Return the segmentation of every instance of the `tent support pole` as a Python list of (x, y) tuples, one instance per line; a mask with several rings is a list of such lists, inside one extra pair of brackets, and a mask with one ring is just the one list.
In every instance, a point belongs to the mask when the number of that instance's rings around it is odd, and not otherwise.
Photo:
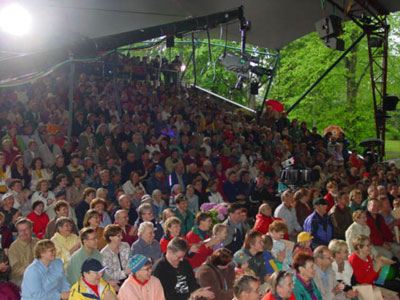
[(279, 51), (275, 60), (274, 66), (272, 71), (271, 78), (270, 78), (264, 95), (262, 104), (260, 109), (257, 115), (258, 122), (260, 123), (262, 114), (264, 109), (266, 100), (268, 96), (272, 84), (275, 74), (275, 73), (280, 61), (280, 53)]
[(339, 58), (321, 75), (301, 96), (287, 111), (288, 114), (308, 95), (326, 76), (350, 51), (360, 42), (365, 35), (365, 33), (362, 33), (352, 44), (349, 48), (345, 50)]

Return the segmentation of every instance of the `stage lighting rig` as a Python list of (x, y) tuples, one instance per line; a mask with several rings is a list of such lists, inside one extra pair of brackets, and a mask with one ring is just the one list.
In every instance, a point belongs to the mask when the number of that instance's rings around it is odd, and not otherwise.
[(228, 51), (226, 54), (221, 56), (220, 59), (221, 64), (225, 67), (226, 71), (237, 75), (245, 78), (249, 78), (249, 72), (250, 72), (260, 77), (266, 75), (271, 76), (273, 70), (263, 67), (259, 66), (259, 58), (255, 57), (245, 54), (237, 55)]

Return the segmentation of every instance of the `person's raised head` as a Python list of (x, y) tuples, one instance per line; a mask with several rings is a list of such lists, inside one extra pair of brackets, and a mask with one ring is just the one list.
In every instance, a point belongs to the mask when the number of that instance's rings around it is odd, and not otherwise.
[(108, 244), (109, 243), (113, 240), (113, 241), (117, 239), (122, 240), (122, 231), (121, 227), (117, 224), (110, 224), (105, 227), (103, 235)]
[(315, 273), (314, 264), (314, 260), (313, 256), (307, 253), (303, 252), (299, 252), (294, 256), (293, 260), (292, 265), (296, 272), (298, 274), (302, 277), (301, 278), (307, 282), (312, 278), (313, 278)]
[(88, 250), (92, 250), (97, 248), (98, 239), (97, 236), (96, 231), (93, 229), (88, 227), (85, 227), (80, 231), (79, 235), (81, 242), (82, 245)]
[(179, 235), (180, 231), (181, 222), (180, 219), (174, 216), (172, 216), (165, 221), (163, 225), (165, 233), (168, 235), (172, 235), (174, 237), (178, 235)]
[(293, 274), (289, 271), (285, 271), (281, 270), (281, 271), (274, 272), (270, 277), (269, 279), (269, 283), (271, 287), (271, 294), (274, 295), (278, 295), (281, 299), (285, 300), (290, 299), (293, 289), (294, 291), (293, 278)]
[(32, 232), (33, 224), (28, 218), (22, 217), (20, 218), (19, 218), (15, 224), (15, 226), (17, 230), (18, 235), (18, 239), (19, 239), (27, 243), (30, 243), (32, 239)]
[(315, 263), (321, 270), (325, 272), (327, 269), (331, 267), (333, 260), (332, 254), (328, 247), (324, 245), (320, 245), (314, 250), (313, 255)]
[(232, 203), (228, 208), (228, 213), (230, 218), (235, 224), (239, 223), (241, 218), (240, 217), (242, 206), (243, 208), (242, 204), (238, 203)]
[(234, 295), (237, 300), (257, 300), (260, 298), (260, 294), (259, 287), (260, 283), (258, 279), (252, 276), (248, 275), (243, 275), (236, 280), (233, 286), (233, 291)]

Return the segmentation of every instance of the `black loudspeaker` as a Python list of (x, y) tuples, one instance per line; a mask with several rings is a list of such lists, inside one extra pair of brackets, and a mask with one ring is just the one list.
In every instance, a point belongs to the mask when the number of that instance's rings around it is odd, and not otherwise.
[(166, 43), (167, 48), (173, 48), (174, 46), (174, 36), (169, 36), (168, 38), (167, 36)]
[(344, 51), (344, 45), (345, 47), (344, 40), (333, 37), (330, 38), (327, 38), (324, 42), (325, 46), (334, 50)]
[(393, 95), (385, 95), (383, 98), (383, 110), (386, 111), (392, 111), (396, 110), (397, 102), (398, 104), (399, 99), (397, 96)]
[(322, 39), (328, 37), (335, 37), (339, 36), (342, 32), (342, 21), (340, 17), (332, 15), (331, 15), (326, 18), (319, 21), (315, 24), (318, 35), (320, 39)]

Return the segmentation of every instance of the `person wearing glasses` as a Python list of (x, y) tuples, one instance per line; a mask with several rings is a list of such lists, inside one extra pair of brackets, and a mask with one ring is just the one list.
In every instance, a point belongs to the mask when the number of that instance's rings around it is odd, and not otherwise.
[[(370, 256), (371, 252), (372, 245), (371, 241), (368, 236), (363, 235), (359, 235), (353, 239), (353, 245), (355, 252), (349, 257), (349, 261), (353, 269), (355, 281), (359, 284), (373, 284), (374, 281), (378, 279), (380, 271), (384, 264), (381, 256), (376, 256), (374, 261)], [(385, 280), (385, 287), (391, 289), (399, 291), (400, 283), (396, 280), (391, 281)]]
[(63, 264), (62, 260), (56, 258), (56, 249), (54, 243), (51, 241), (46, 239), (40, 241), (35, 245), (34, 252), (35, 258), (33, 262), (29, 265), (24, 274), (22, 285), (22, 300), (34, 300), (38, 299), (45, 300), (49, 300), (60, 299), (65, 300), (69, 298), (69, 294), (70, 286), (65, 277), (63, 270)]
[(270, 291), (261, 299), (264, 300), (275, 300), (279, 299), (284, 300), (294, 300), (296, 299), (293, 292), (294, 288), (293, 279), (293, 273), (288, 271), (279, 271), (274, 273), (270, 277), (269, 282), (271, 287)]
[(68, 263), (66, 275), (68, 280), (71, 285), (75, 284), (78, 281), (81, 274), (81, 268), (85, 260), (89, 258), (93, 258), (101, 262), (102, 262), (102, 255), (97, 249), (98, 240), (96, 231), (92, 228), (86, 227), (80, 231), (80, 238), (82, 245), (82, 247), (74, 253)]
[(69, 300), (91, 300), (95, 299), (110, 300), (117, 300), (117, 295), (116, 297), (115, 291), (112, 286), (103, 279), (104, 272), (107, 267), (104, 267), (99, 260), (91, 258), (87, 258), (82, 264), (80, 270), (81, 275), (76, 283), (72, 286), (70, 294)]
[(335, 272), (332, 269), (332, 265), (333, 259), (331, 251), (329, 250), (327, 246), (318, 246), (314, 251), (314, 256), (316, 268), (314, 279), (316, 285), (322, 296), (324, 300), (344, 300), (348, 298), (352, 298), (356, 297), (356, 293), (351, 290), (344, 293), (345, 286), (344, 282), (338, 283)]
[(139, 300), (146, 299), (161, 300), (165, 300), (164, 292), (160, 280), (156, 277), (152, 276), (152, 264), (150, 259), (141, 254), (137, 254), (130, 258), (128, 265), (130, 269), (131, 274), (125, 281), (121, 287), (118, 294), (118, 300)]

